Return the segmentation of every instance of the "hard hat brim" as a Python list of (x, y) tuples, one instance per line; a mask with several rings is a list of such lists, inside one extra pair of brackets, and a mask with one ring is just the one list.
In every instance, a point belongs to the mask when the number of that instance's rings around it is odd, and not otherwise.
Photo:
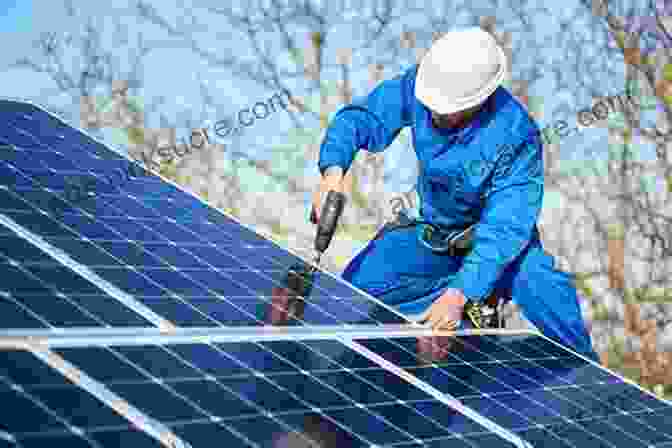
[(475, 106), (483, 102), (503, 83), (506, 72), (506, 57), (501, 47), (497, 46), (499, 61), (499, 69), (496, 75), (474, 95), (460, 98), (450, 97), (444, 94), (438, 89), (430, 85), (427, 80), (428, 76), (423, 67), (422, 60), (419, 66), (414, 89), (416, 98), (427, 107), (434, 112), (441, 114), (448, 114), (458, 112)]

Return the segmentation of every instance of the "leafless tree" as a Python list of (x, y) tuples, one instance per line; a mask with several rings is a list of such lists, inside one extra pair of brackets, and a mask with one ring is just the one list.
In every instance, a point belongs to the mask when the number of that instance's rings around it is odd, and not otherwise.
[[(66, 94), (71, 97), (74, 108), (65, 108), (55, 103), (49, 103), (49, 99), (43, 96), (34, 99), (40, 103), (48, 102), (47, 107), (73, 122), (78, 124), (81, 99), (89, 97), (99, 90), (110, 91), (114, 80), (126, 80), (126, 87), (134, 94), (143, 86), (142, 74), (144, 58), (153, 50), (153, 43), (144, 41), (142, 33), (138, 32), (132, 41), (119, 18), (109, 17), (104, 21), (99, 18), (80, 16), (71, 1), (64, 1), (68, 18), (73, 25), (73, 30), (64, 34), (45, 30), (34, 44), (38, 51), (36, 57), (22, 57), (7, 67), (28, 69), (47, 75), (56, 85), (56, 94)], [(118, 62), (118, 53), (114, 48), (126, 49), (129, 61), (124, 69)], [(113, 38), (111, 45), (106, 43), (103, 36), (104, 30), (112, 28)], [(146, 109), (151, 112), (159, 104), (151, 105)]]
[[(608, 252), (611, 265), (627, 264), (621, 259), (627, 252), (628, 264), (642, 266), (646, 272), (645, 276), (625, 278), (612, 281), (612, 286), (626, 294), (626, 289), (654, 286), (670, 287), (672, 283), (670, 264), (672, 252), (672, 164), (669, 147), (672, 134), (670, 127), (672, 116), (669, 103), (665, 98), (669, 82), (665, 78), (664, 69), (670, 61), (669, 36), (661, 17), (664, 13), (661, 6), (650, 3), (648, 11), (615, 11), (615, 4), (596, 0), (587, 5), (598, 20), (593, 26), (594, 31), (616, 43), (609, 48), (606, 44), (603, 57), (593, 58), (597, 72), (608, 69), (610, 60), (621, 57), (626, 67), (625, 87), (636, 85), (641, 92), (631, 92), (634, 100), (621, 104), (620, 111), (624, 117), (624, 126), (610, 126), (607, 171), (591, 179), (599, 183), (590, 192), (595, 200), (583, 203), (594, 208), (591, 212), (599, 222), (595, 226), (602, 241), (611, 241)], [(654, 126), (647, 126), (641, 122), (643, 98), (656, 98), (659, 118)], [(641, 48), (645, 45), (644, 31), (655, 30), (659, 43), (667, 42), (667, 48), (658, 48), (654, 54), (644, 55)], [(637, 142), (655, 144), (655, 160), (647, 162), (635, 159)], [(595, 92), (595, 87), (588, 89), (596, 102), (604, 99), (606, 92)], [(650, 177), (658, 181), (654, 188), (646, 187), (639, 179)], [(616, 273), (612, 268), (611, 277), (629, 277), (624, 273)], [(617, 239), (631, 240), (624, 244), (614, 244)], [(604, 209), (613, 208), (607, 216)], [(583, 193), (583, 199), (590, 194)]]
[[(552, 163), (547, 166), (546, 187), (561, 192), (568, 205), (565, 221), (556, 221), (549, 246), (579, 279), (582, 286), (599, 292), (588, 299), (601, 316), (600, 321), (608, 326), (612, 337), (622, 331), (624, 325), (634, 328), (625, 314), (633, 297), (649, 301), (659, 295), (653, 287), (664, 287), (668, 296), (672, 285), (672, 187), (670, 151), (670, 103), (665, 98), (669, 82), (665, 78), (665, 68), (670, 62), (669, 36), (661, 18), (665, 13), (660, 5), (649, 3), (647, 11), (635, 10), (630, 3), (626, 10), (620, 2), (585, 0), (582, 8), (560, 17), (563, 33), (554, 48), (563, 52), (562, 61), (549, 66), (559, 86), (572, 86), (578, 107), (568, 105), (562, 113), (570, 121), (577, 121), (576, 111), (587, 107), (597, 111), (602, 103), (616, 106), (608, 112), (621, 114), (622, 120), (610, 119), (596, 125), (608, 128), (608, 141), (591, 147), (591, 153), (583, 157), (581, 169), (566, 169), (570, 163), (559, 156), (561, 145), (548, 145)], [(645, 305), (660, 330), (671, 322), (669, 305)], [(655, 126), (647, 125), (641, 119), (646, 100), (653, 98), (657, 104), (658, 116)], [(638, 157), (638, 144), (652, 143), (656, 150), (655, 160), (645, 161)], [(609, 86), (605, 80), (618, 79), (621, 59), (626, 67), (623, 85)], [(643, 49), (652, 35), (659, 41), (656, 53), (644, 54)], [(645, 336), (650, 349), (652, 332), (630, 331), (631, 335)], [(622, 101), (611, 101), (620, 95)], [(668, 48), (660, 48), (665, 41)]]

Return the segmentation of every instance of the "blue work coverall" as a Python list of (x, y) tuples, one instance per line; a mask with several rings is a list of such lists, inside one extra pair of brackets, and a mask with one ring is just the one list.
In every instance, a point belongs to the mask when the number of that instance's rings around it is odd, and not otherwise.
[(525, 317), (547, 336), (583, 355), (598, 361), (583, 319), (573, 279), (569, 274), (554, 267), (554, 258), (543, 250), (536, 223), (541, 209), (544, 187), (542, 145), (539, 129), (522, 105), (503, 87), (499, 86), (468, 125), (458, 129), (438, 129), (432, 126), (430, 110), (415, 98), (414, 87), (418, 66), (414, 65), (398, 76), (380, 83), (369, 95), (341, 108), (331, 122), (321, 146), (318, 166), (321, 172), (332, 166), (341, 166), (347, 173), (359, 148), (378, 153), (389, 146), (404, 127), (411, 127), (413, 143), (420, 165), (417, 188), (420, 198), (420, 214), (422, 219), (444, 229), (463, 229), (476, 222), (472, 250), (464, 257), (436, 253), (421, 243), (415, 227), (390, 231), (373, 240), (353, 258), (342, 274), (345, 280), (407, 315), (422, 313), (448, 288), (459, 288), (470, 300), (483, 301), (494, 291), (513, 300), (521, 309)]

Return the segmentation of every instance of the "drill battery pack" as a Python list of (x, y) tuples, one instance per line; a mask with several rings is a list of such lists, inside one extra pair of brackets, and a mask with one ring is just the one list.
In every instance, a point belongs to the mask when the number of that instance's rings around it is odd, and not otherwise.
[(273, 288), (270, 307), (266, 317), (266, 323), (273, 325), (295, 325), (300, 324), (304, 316), (306, 301), (310, 295), (313, 287), (314, 273), (309, 266), (296, 264), (290, 267), (283, 281), (283, 285)]
[(505, 328), (505, 322), (502, 310), (503, 305), (509, 300), (493, 295), (483, 303), (468, 301), (465, 305), (463, 313), (463, 325), (465, 329), (501, 329)]

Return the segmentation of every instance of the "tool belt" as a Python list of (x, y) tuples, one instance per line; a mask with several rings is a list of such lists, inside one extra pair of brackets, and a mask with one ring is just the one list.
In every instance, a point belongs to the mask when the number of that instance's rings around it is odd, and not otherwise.
[(417, 227), (417, 234), (419, 242), (436, 253), (446, 254), (450, 256), (466, 256), (472, 248), (473, 244), (473, 234), (475, 223), (465, 229), (443, 229), (428, 222), (423, 221), (408, 217), (405, 213), (399, 212), (395, 219), (386, 223), (379, 231), (374, 238), (374, 240), (379, 238), (389, 231), (404, 228)]

